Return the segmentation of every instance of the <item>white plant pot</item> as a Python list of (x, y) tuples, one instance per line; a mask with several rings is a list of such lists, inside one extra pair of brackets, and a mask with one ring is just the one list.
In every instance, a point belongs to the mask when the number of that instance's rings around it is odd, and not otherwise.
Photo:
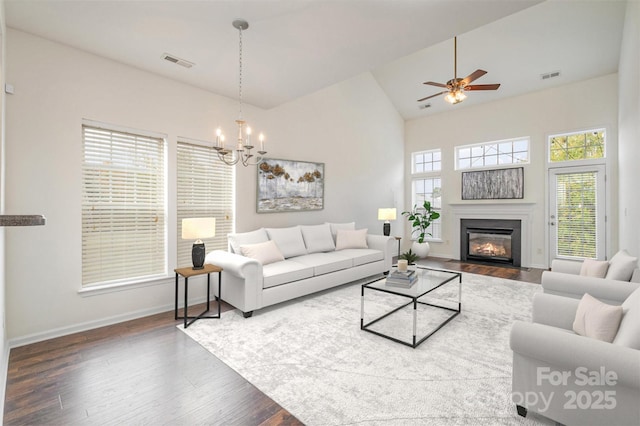
[(428, 242), (419, 243), (415, 240), (412, 244), (412, 252), (416, 254), (419, 258), (426, 258), (428, 255), (430, 251), (430, 246)]

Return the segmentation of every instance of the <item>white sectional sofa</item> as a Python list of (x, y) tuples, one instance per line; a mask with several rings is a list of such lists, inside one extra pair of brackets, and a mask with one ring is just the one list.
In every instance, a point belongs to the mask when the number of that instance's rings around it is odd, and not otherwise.
[(222, 267), (222, 299), (242, 311), (245, 317), (251, 316), (254, 310), (364, 278), (386, 273), (390, 270), (394, 253), (395, 241), (393, 237), (367, 234), (367, 229), (355, 230), (355, 223), (326, 224), (280, 228), (262, 228), (249, 232), (228, 235), (229, 251), (216, 250), (207, 254), (205, 262)]

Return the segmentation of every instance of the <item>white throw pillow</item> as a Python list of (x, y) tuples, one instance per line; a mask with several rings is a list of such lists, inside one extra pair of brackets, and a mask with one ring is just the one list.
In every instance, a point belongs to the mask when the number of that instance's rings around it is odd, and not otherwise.
[(308, 253), (307, 252), (299, 225), (294, 227), (284, 228), (267, 228), (266, 230), (270, 240), (274, 241), (282, 253), (285, 258), (303, 255)]
[(312, 226), (302, 226), (300, 227), (306, 247), (308, 253), (312, 253), (332, 251), (336, 248), (334, 242), (331, 232), (329, 223)]
[(615, 344), (632, 348), (640, 351), (640, 288), (638, 288), (622, 303), (623, 315), (617, 334), (613, 342)]
[(337, 232), (336, 251), (346, 249), (353, 249), (368, 248), (366, 237), (368, 229), (354, 230), (349, 230), (339, 229)]
[(634, 269), (638, 267), (638, 258), (630, 256), (624, 249), (615, 254), (609, 262), (609, 267), (606, 276), (607, 279), (626, 281), (630, 281), (634, 271)]
[(334, 241), (336, 241), (337, 235), (337, 233), (339, 229), (350, 230), (355, 230), (355, 222), (351, 222), (349, 223), (329, 223), (331, 231)]
[(272, 263), (284, 260), (284, 258), (274, 241), (267, 241), (265, 242), (246, 245), (242, 245), (240, 248), (243, 255), (258, 260), (263, 266)]
[(616, 336), (621, 321), (623, 310), (622, 306), (615, 306), (606, 304), (593, 297), (587, 293), (585, 293), (578, 306), (573, 325), (573, 330), (580, 335), (593, 338), (607, 342), (612, 342)]
[(606, 276), (609, 266), (609, 261), (599, 261), (592, 259), (585, 259), (581, 267), (580, 274), (582, 276), (587, 276), (592, 277), (603, 278)]
[(228, 240), (231, 247), (233, 253), (242, 254), (240, 246), (243, 245), (265, 242), (269, 240), (268, 236), (264, 228), (259, 229), (254, 231), (242, 233), (228, 234)]

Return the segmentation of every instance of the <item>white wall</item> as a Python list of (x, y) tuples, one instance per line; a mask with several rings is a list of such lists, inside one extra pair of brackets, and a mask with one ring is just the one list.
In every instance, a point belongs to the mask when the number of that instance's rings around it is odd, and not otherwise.
[[(431, 253), (437, 256), (459, 258), (454, 242), (447, 236), (454, 235), (451, 203), (461, 203), (461, 172), (454, 171), (454, 147), (460, 145), (529, 136), (531, 163), (525, 166), (524, 200), (510, 200), (505, 203), (533, 203), (533, 225), (535, 231), (531, 244), (531, 264), (522, 266), (546, 267), (548, 263), (545, 239), (546, 228), (545, 169), (547, 136), (551, 134), (606, 125), (609, 158), (617, 159), (617, 74), (603, 77), (476, 106), (452, 105), (452, 111), (409, 121), (405, 123), (406, 153), (429, 149), (441, 148), (443, 156), (442, 173), (443, 197), (443, 243), (431, 243)], [(411, 201), (410, 158), (407, 154), (405, 169), (407, 206)], [(610, 228), (616, 230), (615, 219), (617, 215), (615, 194), (610, 193)], [(608, 167), (615, 168), (615, 161), (609, 161)], [(617, 235), (613, 235), (610, 239), (615, 246)], [(475, 202), (479, 204), (488, 204), (491, 202)], [(611, 187), (615, 188), (614, 182), (609, 182)], [(403, 241), (408, 241), (408, 233)]]
[[(9, 353), (9, 345), (7, 339), (5, 314), (6, 310), (5, 245), (5, 232), (4, 228), (0, 227), (0, 320), (2, 324), (0, 331), (0, 410), (4, 413), (4, 399)], [(4, 214), (5, 184), (4, 169), (5, 171), (5, 156), (4, 152), (5, 140), (5, 94), (3, 89), (5, 81), (5, 64), (6, 38), (5, 9), (4, 1), (0, 1), (0, 214)]]
[[(166, 134), (169, 145), (169, 246), (175, 247), (175, 157), (173, 150), (178, 136), (211, 141), (216, 125), (221, 124), (230, 132), (237, 110), (237, 101), (216, 95), (18, 31), (10, 29), (7, 36), (7, 80), (15, 86), (15, 94), (7, 97), (7, 176), (6, 207), (8, 213), (43, 214), (47, 217), (47, 226), (6, 230), (7, 334), (15, 345), (173, 308), (173, 275), (153, 286), (87, 297), (78, 296), (81, 280), (81, 123), (83, 118)], [(237, 178), (237, 230), (332, 220), (355, 220), (359, 227), (382, 227), (375, 218), (377, 207), (386, 206), (402, 193), (402, 164), (403, 124), (369, 74), (364, 75), (270, 111), (245, 106), (245, 116), (255, 128), (266, 132), (270, 157), (325, 162), (325, 211), (315, 212), (258, 215), (255, 211), (255, 191), (256, 169), (239, 168)], [(170, 255), (170, 271), (175, 265), (174, 256)], [(194, 298), (203, 295), (194, 291)]]
[[(315, 212), (263, 214), (243, 214), (243, 225), (238, 224), (238, 230), (249, 230), (261, 225), (280, 226), (320, 223), (324, 221), (341, 222), (355, 221), (358, 228), (369, 228), (372, 233), (382, 234), (382, 223), (377, 220), (377, 208), (382, 207), (402, 207), (404, 122), (370, 73), (366, 73), (268, 111), (268, 118), (273, 150), (268, 154), (273, 158), (325, 162), (325, 210)], [(247, 198), (248, 203), (238, 208), (255, 212), (255, 200)], [(392, 224), (393, 234), (401, 235), (401, 221)], [(251, 194), (255, 194), (255, 174), (251, 186), (245, 189)]]
[(640, 167), (638, 166), (640, 157), (640, 11), (640, 2), (630, 0), (627, 4), (619, 68), (619, 197), (620, 203), (619, 218), (619, 247), (626, 249), (635, 256), (640, 255), (640, 197), (638, 197), (638, 182), (640, 182)]

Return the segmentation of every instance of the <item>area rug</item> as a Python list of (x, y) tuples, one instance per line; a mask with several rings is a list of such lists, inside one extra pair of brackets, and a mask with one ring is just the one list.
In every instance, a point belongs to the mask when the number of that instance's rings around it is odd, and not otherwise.
[[(532, 297), (541, 289), (539, 285), (464, 273), (462, 287), (462, 312), (415, 349), (360, 330), (361, 286), (355, 283), (257, 311), (247, 320), (236, 310), (223, 313), (221, 320), (197, 321), (184, 332), (307, 425), (439, 425), (554, 424), (531, 413), (526, 419), (518, 416), (511, 400), (511, 377), (512, 353), (509, 347), (510, 327), (515, 320), (530, 320)], [(372, 317), (401, 304), (394, 297), (377, 292), (366, 292), (365, 317)], [(382, 331), (403, 333), (410, 338), (412, 327), (410, 311), (380, 325)], [(419, 334), (430, 326), (429, 318), (437, 318), (441, 310), (431, 309), (418, 312)], [(435, 298), (457, 301), (457, 284), (445, 287)]]

